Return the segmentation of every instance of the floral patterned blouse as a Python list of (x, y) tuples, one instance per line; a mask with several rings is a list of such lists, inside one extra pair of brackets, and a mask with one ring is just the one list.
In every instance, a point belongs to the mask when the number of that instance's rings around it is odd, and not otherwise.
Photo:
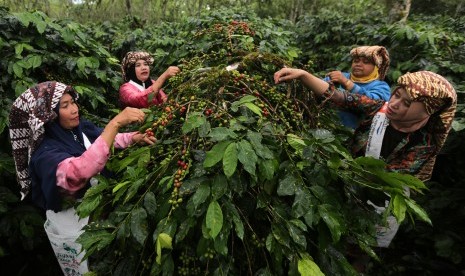
[[(436, 156), (440, 149), (433, 140), (434, 138), (430, 129), (432, 121), (437, 119), (432, 116), (425, 126), (414, 132), (410, 133), (403, 133), (395, 130), (389, 126), (386, 131), (381, 152), (381, 157), (387, 164), (386, 169), (390, 171), (406, 173), (413, 175), (424, 181), (430, 180)], [(343, 92), (346, 99), (341, 103), (335, 104), (340, 108), (363, 116), (363, 120), (355, 131), (352, 139), (350, 143), (350, 148), (354, 157), (364, 156), (368, 140), (372, 119), (383, 105), (386, 102), (382, 100), (374, 100), (365, 96), (347, 92)], [(328, 91), (324, 96), (329, 98), (332, 91)]]

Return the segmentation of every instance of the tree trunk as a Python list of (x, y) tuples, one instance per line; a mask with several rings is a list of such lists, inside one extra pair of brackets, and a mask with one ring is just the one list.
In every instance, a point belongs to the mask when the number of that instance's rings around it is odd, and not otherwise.
[(290, 12), (289, 19), (290, 21), (295, 23), (299, 17), (302, 13), (303, 9), (303, 0), (293, 0)]
[(455, 16), (456, 18), (461, 14), (463, 7), (463, 2), (460, 2), (457, 4)]
[(406, 22), (407, 19), (409, 15), (411, 4), (411, 0), (386, 0), (386, 5), (387, 9), (389, 12), (389, 21), (390, 23), (399, 22)]
[(161, 1), (161, 20), (164, 20), (166, 16), (166, 12), (168, 3), (168, 0), (165, 0)]
[(49, 0), (45, 0), (44, 2), (45, 8), (45, 13), (47, 16), (51, 16), (50, 4)]
[(127, 13), (127, 15), (131, 15), (131, 2), (130, 0), (126, 0), (125, 2)]
[(143, 19), (147, 22), (149, 19), (150, 21), (150, 13), (152, 13), (150, 2), (149, 0), (144, 0), (143, 3), (142, 11), (143, 13)]
[(198, 17), (200, 17), (203, 7), (203, 1), (201, 0), (199, 0), (198, 7)]

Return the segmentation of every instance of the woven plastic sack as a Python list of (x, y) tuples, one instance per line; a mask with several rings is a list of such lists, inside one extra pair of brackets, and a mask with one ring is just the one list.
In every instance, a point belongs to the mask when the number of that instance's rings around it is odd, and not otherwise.
[(46, 215), (47, 219), (44, 225), (44, 227), (56, 257), (65, 276), (79, 276), (89, 271), (87, 261), (81, 261), (85, 253), (83, 250), (81, 253), (81, 245), (75, 241), (83, 231), (82, 229), (88, 222), (88, 218), (80, 219), (76, 213), (74, 207), (57, 213), (51, 210), (47, 210)]

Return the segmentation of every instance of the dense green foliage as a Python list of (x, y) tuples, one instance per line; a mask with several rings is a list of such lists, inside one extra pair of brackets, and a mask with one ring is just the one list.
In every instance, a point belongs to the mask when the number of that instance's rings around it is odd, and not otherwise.
[[(172, 99), (168, 104), (154, 108), (141, 130), (154, 133), (159, 143), (149, 149), (129, 148), (111, 161), (108, 167), (121, 174), (116, 180), (105, 181), (87, 192), (78, 210), (82, 216), (93, 215), (97, 220), (103, 214), (110, 214), (105, 220), (92, 223), (80, 239), (89, 254), (94, 254), (99, 274), (108, 271), (108, 263), (114, 264), (112, 272), (116, 274), (171, 274), (183, 271), (182, 275), (213, 273), (227, 275), (266, 273), (280, 275), (299, 270), (305, 274), (320, 270), (316, 263), (328, 274), (340, 273), (353, 274), (353, 269), (343, 257), (347, 246), (347, 239), (354, 241), (372, 254), (369, 245), (373, 243), (374, 214), (358, 202), (360, 195), (357, 188), (366, 187), (388, 192), (396, 199), (390, 208), (402, 220), (406, 211), (428, 221), (421, 209), (412, 201), (402, 195), (402, 185), (407, 185), (420, 192), (425, 186), (411, 177), (385, 173), (382, 164), (364, 158), (353, 160), (334, 135), (328, 131), (333, 124), (320, 111), (314, 100), (302, 98), (302, 87), (297, 87), (286, 97), (287, 86), (274, 87), (271, 76), (285, 62), (266, 53), (249, 52), (252, 46), (241, 42), (240, 36), (250, 30), (245, 23), (234, 21), (228, 25), (218, 24), (199, 33), (214, 43), (199, 56), (191, 58), (181, 65), (183, 72), (172, 81)], [(239, 62), (237, 70), (227, 71), (225, 66)], [(330, 250), (331, 254), (324, 256), (321, 252)], [(159, 242), (166, 245), (159, 249)]]
[[(177, 1), (155, 0), (46, 0), (39, 1), (18, 0), (1, 0), (0, 4), (9, 8), (14, 12), (30, 11), (39, 10), (44, 12), (50, 17), (61, 19), (70, 19), (74, 21), (83, 23), (92, 22), (102, 22), (106, 21), (115, 22), (126, 16), (134, 16), (140, 18), (140, 21), (151, 25), (166, 21), (171, 22), (179, 21), (186, 17), (201, 17), (204, 12), (225, 9), (234, 9), (251, 11), (262, 18), (274, 18), (287, 19), (295, 23), (303, 15), (314, 15), (326, 10), (337, 11), (342, 11), (346, 17), (362, 16), (372, 11), (383, 11), (385, 16), (400, 0), (272, 0), (242, 0), (238, 1), (230, 0), (191, 0)], [(459, 18), (465, 14), (465, 7), (461, 0), (413, 0), (411, 4), (411, 14), (441, 14)]]
[[(173, 271), (199, 273), (235, 274), (268, 273), (277, 274), (322, 271), (328, 275), (354, 273), (343, 256), (349, 241), (358, 243), (374, 257), (377, 252), (381, 262), (374, 261), (370, 268), (374, 275), (418, 272), (427, 276), (448, 268), (451, 276), (464, 268), (463, 227), (456, 222), (464, 219), (463, 156), (459, 141), (463, 141), (463, 108), (465, 49), (464, 20), (447, 17), (417, 17), (407, 25), (387, 25), (376, 16), (357, 19), (333, 13), (305, 17), (295, 25), (285, 21), (259, 18), (250, 13), (213, 12), (178, 22), (146, 26), (129, 17), (116, 24), (105, 23), (85, 26), (69, 21), (54, 21), (39, 12), (16, 14), (0, 9), (0, 48), (3, 54), (0, 70), (5, 73), (0, 80), (0, 127), (1, 223), (0, 263), (14, 273), (38, 269), (46, 275), (53, 273), (54, 267), (40, 265), (38, 260), (54, 263), (41, 227), (44, 215), (27, 203), (19, 203), (8, 141), (6, 119), (12, 100), (29, 86), (37, 82), (54, 79), (76, 86), (82, 97), (82, 110), (96, 122), (103, 124), (117, 106), (116, 92), (121, 80), (118, 62), (126, 51), (136, 49), (149, 50), (156, 58), (154, 72), (161, 73), (168, 65), (179, 65), (183, 73), (168, 83), (165, 89), (173, 100), (161, 108), (152, 108), (142, 130), (152, 128), (160, 143), (149, 148), (132, 147), (116, 154), (108, 165), (120, 174), (116, 180), (101, 180), (102, 184), (88, 192), (80, 211), (102, 221), (92, 224), (81, 239), (87, 250), (98, 258), (92, 260), (100, 271), (125, 275), (150, 271), (154, 274), (163, 270), (167, 274)], [(459, 94), (459, 108), (450, 139), (439, 160), (434, 180), (427, 184), (430, 190), (413, 198), (427, 210), (434, 227), (417, 219), (428, 220), (419, 207), (399, 193), (400, 181), (421, 187), (421, 183), (404, 176), (386, 175), (374, 160), (352, 159), (342, 145), (347, 134), (330, 121), (332, 113), (317, 114), (319, 105), (298, 86), (273, 86), (270, 78), (273, 72), (284, 64), (300, 66), (322, 74), (331, 68), (348, 69), (348, 49), (360, 44), (380, 44), (389, 48), (393, 62), (387, 81), (391, 83), (403, 72), (424, 69), (436, 71), (451, 79)], [(370, 249), (372, 225), (377, 218), (356, 201), (362, 191), (371, 190), (372, 182), (399, 198), (393, 211), (401, 218), (406, 210), (411, 215), (389, 250), (375, 252)], [(224, 67), (239, 62), (238, 71), (225, 71)]]

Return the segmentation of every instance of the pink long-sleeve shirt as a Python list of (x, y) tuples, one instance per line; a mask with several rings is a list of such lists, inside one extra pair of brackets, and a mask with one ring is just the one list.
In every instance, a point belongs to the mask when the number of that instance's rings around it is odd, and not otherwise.
[[(86, 186), (88, 180), (99, 173), (104, 167), (110, 155), (109, 145), (105, 142), (103, 138), (98, 137), (94, 142), (81, 156), (68, 158), (59, 163), (56, 172), (57, 185), (72, 194)], [(120, 133), (116, 135), (114, 144), (115, 148), (127, 148), (132, 142), (132, 137), (138, 132), (132, 132), (130, 133)]]
[[(166, 101), (167, 97), (165, 93), (160, 89), (157, 95), (156, 95), (149, 104), (148, 97), (149, 99), (149, 94), (153, 92), (152, 86), (150, 86), (146, 89), (142, 86), (135, 82), (131, 80), (131, 81), (125, 83), (120, 87), (119, 92), (119, 98), (122, 105), (124, 107), (146, 108), (153, 105), (158, 105)], [(151, 81), (154, 83), (154, 80)]]

